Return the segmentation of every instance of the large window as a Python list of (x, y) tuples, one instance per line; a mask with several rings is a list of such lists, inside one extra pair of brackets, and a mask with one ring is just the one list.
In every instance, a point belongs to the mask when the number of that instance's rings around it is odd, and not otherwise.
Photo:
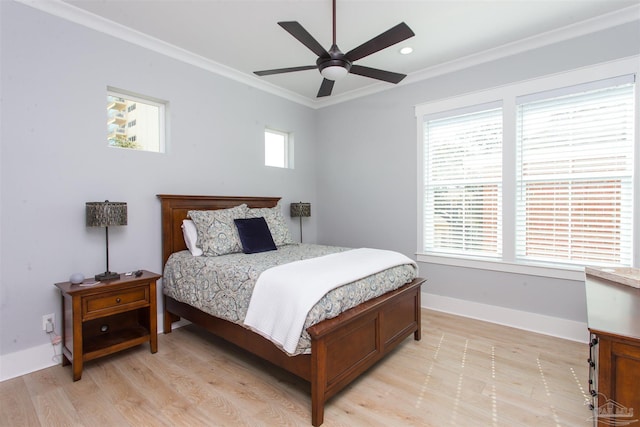
[(112, 147), (157, 152), (165, 152), (165, 102), (128, 93), (108, 87), (107, 96), (107, 144)]
[(637, 158), (638, 100), (635, 79), (637, 65), (623, 61), (621, 66), (628, 74), (618, 74), (617, 67), (604, 66), (449, 99), (416, 107), (422, 149), (420, 202), (421, 210), (419, 260), (458, 265), (445, 259), (463, 259), (502, 265), (490, 269), (514, 271), (513, 265), (551, 267), (557, 269), (580, 269), (586, 265), (613, 266), (633, 266), (640, 225), (637, 200), (640, 184), (637, 178), (640, 168), (633, 160)]

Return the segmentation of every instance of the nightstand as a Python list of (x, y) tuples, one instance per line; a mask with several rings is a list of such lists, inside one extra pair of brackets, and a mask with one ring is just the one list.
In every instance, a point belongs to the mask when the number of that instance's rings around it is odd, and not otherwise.
[(150, 343), (151, 353), (157, 353), (157, 313), (156, 282), (162, 275), (143, 270), (140, 277), (121, 275), (119, 279), (102, 282), (91, 286), (74, 285), (69, 282), (56, 283), (62, 294), (62, 366), (72, 364), (73, 381), (81, 380), (84, 362), (114, 353), (146, 342)]

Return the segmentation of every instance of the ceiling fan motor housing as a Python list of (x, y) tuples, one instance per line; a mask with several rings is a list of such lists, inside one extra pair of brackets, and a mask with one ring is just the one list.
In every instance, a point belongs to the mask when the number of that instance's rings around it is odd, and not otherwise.
[(352, 66), (352, 62), (348, 60), (344, 54), (340, 51), (336, 45), (333, 45), (329, 51), (329, 57), (323, 56), (319, 57), (316, 62), (319, 71), (322, 72), (322, 70), (328, 67), (334, 66), (338, 66), (344, 68), (349, 72)]

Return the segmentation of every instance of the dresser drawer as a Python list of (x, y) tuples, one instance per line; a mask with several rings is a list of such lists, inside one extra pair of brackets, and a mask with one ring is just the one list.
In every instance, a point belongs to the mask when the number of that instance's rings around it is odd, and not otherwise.
[(149, 286), (140, 286), (134, 288), (95, 295), (82, 298), (82, 316), (83, 320), (95, 318), (130, 310), (149, 305), (150, 301), (149, 290)]

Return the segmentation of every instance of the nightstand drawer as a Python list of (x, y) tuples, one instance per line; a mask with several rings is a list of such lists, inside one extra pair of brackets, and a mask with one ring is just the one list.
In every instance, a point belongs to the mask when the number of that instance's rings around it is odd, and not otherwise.
[(149, 304), (149, 286), (141, 286), (135, 288), (96, 295), (82, 298), (82, 315), (83, 319), (87, 319), (99, 317), (110, 314), (126, 311), (139, 307), (143, 307)]

